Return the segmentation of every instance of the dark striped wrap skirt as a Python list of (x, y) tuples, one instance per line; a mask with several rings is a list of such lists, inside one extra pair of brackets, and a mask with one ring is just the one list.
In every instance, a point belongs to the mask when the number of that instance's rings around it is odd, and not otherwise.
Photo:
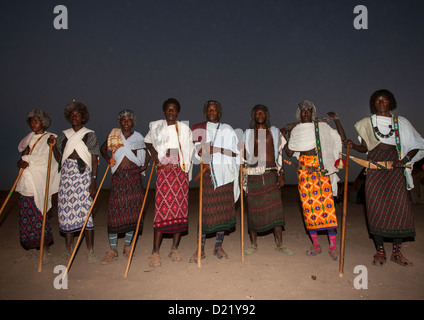
[(268, 171), (261, 175), (248, 175), (248, 189), (247, 202), (248, 206), (247, 215), (248, 227), (250, 231), (257, 232), (265, 232), (275, 227), (284, 226), (285, 222), (282, 204), (281, 191), (277, 186), (277, 178), (278, 176), (276, 171)]
[[(391, 238), (415, 237), (415, 231), (414, 223), (409, 196), (406, 186), (406, 181), (403, 168), (396, 168), (392, 170), (380, 169), (370, 169), (367, 171), (365, 188), (368, 224), (370, 233), (376, 235)], [(397, 157), (397, 150), (379, 150), (373, 149), (368, 154), (368, 159), (376, 161), (394, 161)]]
[(234, 197), (233, 183), (226, 184), (215, 189), (211, 177), (210, 169), (206, 169), (203, 174), (203, 183), (202, 187), (203, 191), (202, 206), (202, 233), (206, 234), (221, 231), (227, 231), (236, 226), (236, 219)]

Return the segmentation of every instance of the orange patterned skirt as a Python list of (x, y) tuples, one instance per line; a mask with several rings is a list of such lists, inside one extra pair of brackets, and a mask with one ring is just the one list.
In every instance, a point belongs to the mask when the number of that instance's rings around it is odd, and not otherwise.
[[(298, 188), (301, 200), (305, 225), (308, 231), (315, 231), (333, 229), (337, 228), (337, 221), (333, 195), (330, 180), (330, 178), (319, 172), (310, 172), (306, 170), (298, 170)], [(303, 156), (305, 155), (299, 157), (299, 165), (314, 167), (318, 167), (319, 164), (317, 156)]]

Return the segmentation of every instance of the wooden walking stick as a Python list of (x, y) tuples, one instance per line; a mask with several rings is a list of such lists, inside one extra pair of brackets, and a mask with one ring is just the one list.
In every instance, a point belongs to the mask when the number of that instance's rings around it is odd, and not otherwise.
[(147, 197), (153, 172), (153, 170), (155, 166), (155, 162), (153, 160), (153, 162), (150, 175), (147, 186), (141, 210), (139, 216), (136, 229), (133, 238), (130, 252), (128, 260), (124, 277), (126, 280), (128, 273), (133, 254), (135, 246), (136, 238), (137, 240), (140, 225), (142, 216), (146, 201)]
[(348, 182), (349, 162), (349, 158), (350, 148), (351, 147), (347, 146), (346, 155), (345, 179), (344, 186), (343, 207), (342, 227), (341, 246), (340, 251), (339, 272), (339, 277), (343, 277), (344, 259), (345, 244), (346, 226), (346, 225), (347, 203), (349, 195), (348, 194)]
[(243, 188), (243, 147), (240, 151), (240, 190), (241, 210), (241, 249), (242, 263), (244, 263), (244, 207)]
[(202, 154), (200, 157), (200, 178), (199, 199), (199, 221), (198, 242), (198, 248), (197, 263), (199, 268), (201, 268), (201, 255), (202, 235), (202, 209), (203, 203), (202, 205), (203, 181), (203, 167)]
[(18, 182), (19, 181), (24, 170), (25, 169), (20, 169), (18, 176), (14, 183), (5, 200), (0, 210), (0, 215), (1, 215), (7, 203), (14, 191)]
[(52, 150), (53, 146), (54, 145), (50, 144), (48, 160), (48, 164), (46, 182), (45, 192), (44, 203), (43, 218), (41, 235), (40, 246), (39, 261), (38, 268), (38, 272), (42, 271), (44, 248), (45, 228), (47, 216), (47, 209), (49, 194), (49, 190), (50, 178), (51, 170)]
[(96, 201), (101, 188), (110, 167), (110, 165), (108, 165), (105, 172), (102, 180), (99, 186), (94, 199), (93, 200), (92, 204), (87, 214), (87, 215), (76, 244), (68, 263), (67, 267), (64, 273), (63, 274), (62, 280), (66, 278), (75, 255), (78, 248), (84, 232), (86, 225), (87, 224), (93, 208)]

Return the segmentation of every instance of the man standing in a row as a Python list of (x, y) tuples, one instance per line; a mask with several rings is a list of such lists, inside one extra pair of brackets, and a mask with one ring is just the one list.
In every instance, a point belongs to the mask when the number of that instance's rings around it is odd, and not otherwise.
[[(234, 228), (236, 224), (235, 203), (238, 199), (240, 194), (239, 183), (239, 167), (237, 163), (237, 157), (239, 153), (237, 147), (238, 143), (238, 139), (235, 132), (231, 126), (220, 122), (222, 115), (222, 106), (218, 101), (210, 100), (205, 103), (203, 111), (208, 121), (197, 124), (193, 126), (193, 138), (196, 149), (195, 153), (196, 157), (202, 156), (202, 162), (206, 164), (203, 171), (202, 200), (202, 232), (201, 257), (202, 259), (206, 257), (204, 250), (206, 235), (216, 233), (216, 241), (213, 253), (220, 259), (228, 257), (222, 246), (225, 232)], [(197, 262), (198, 253), (197, 250), (190, 259), (190, 262)]]
[(247, 163), (245, 179), (247, 179), (248, 225), (250, 239), (251, 243), (245, 254), (249, 255), (254, 253), (258, 250), (257, 237), (257, 233), (264, 232), (273, 229), (275, 240), (277, 246), (275, 250), (284, 254), (293, 255), (294, 253), (283, 246), (282, 235), (282, 230), (285, 223), (282, 206), (281, 189), (285, 185), (284, 174), (284, 167), (282, 161), (282, 151), (286, 141), (277, 127), (271, 126), (270, 119), (270, 115), (266, 106), (261, 105), (257, 105), (251, 110), (250, 128), (244, 133), (245, 152), (245, 156)]
[(329, 254), (333, 260), (337, 260), (336, 243), (336, 237), (337, 221), (333, 195), (337, 195), (337, 184), (338, 178), (336, 174), (337, 169), (334, 165), (342, 149), (342, 141), (346, 141), (346, 136), (339, 120), (334, 112), (329, 112), (326, 116), (330, 119), (334, 119), (337, 129), (335, 130), (325, 123), (316, 121), (316, 107), (311, 101), (305, 100), (299, 104), (296, 112), (297, 124), (289, 134), (289, 141), (285, 148), (288, 157), (295, 156), (299, 161), (298, 177), (299, 183), (298, 187), (303, 210), (304, 221), (313, 243), (312, 248), (305, 253), (311, 257), (321, 253), (321, 247), (318, 241), (317, 231), (327, 230), (330, 244)]
[(373, 265), (381, 266), (386, 263), (386, 254), (384, 244), (385, 239), (391, 239), (393, 242), (390, 260), (402, 266), (412, 266), (413, 262), (406, 258), (401, 251), (402, 243), (410, 237), (415, 237), (415, 224), (408, 191), (414, 187), (411, 169), (406, 165), (412, 165), (424, 157), (424, 139), (406, 118), (393, 113), (397, 107), (397, 103), (393, 93), (385, 89), (374, 91), (370, 98), (369, 105), (371, 115), (357, 122), (355, 126), (360, 138), (360, 145), (356, 144), (349, 140), (348, 145), (356, 151), (367, 154), (368, 161), (381, 166), (390, 163), (392, 168), (367, 169), (365, 189), (369, 231), (375, 242), (376, 252), (372, 261)]
[[(125, 243), (123, 253), (125, 256), (129, 257), (133, 239), (145, 194), (142, 182), (142, 173), (148, 166), (150, 160), (150, 156), (146, 151), (143, 137), (139, 132), (132, 130), (136, 123), (136, 115), (133, 110), (124, 109), (119, 112), (117, 119), (121, 129), (114, 128), (100, 149), (102, 155), (111, 167), (112, 177), (108, 213), (108, 235), (110, 248), (107, 252), (106, 256), (101, 260), (102, 265), (110, 263), (118, 258), (118, 234), (125, 233)], [(108, 153), (108, 150), (112, 153), (110, 157)]]
[(182, 233), (188, 230), (188, 209), (189, 181), (191, 178), (191, 162), (193, 147), (192, 132), (188, 126), (182, 122), (176, 120), (181, 109), (179, 101), (171, 97), (163, 103), (163, 111), (166, 119), (150, 122), (149, 127), (149, 131), (145, 138), (146, 146), (150, 153), (157, 167), (154, 226), (154, 240), (153, 249), (149, 265), (153, 267), (161, 266), (161, 258), (159, 254), (159, 250), (164, 233), (173, 234), (173, 242), (169, 256), (172, 261), (181, 261), (182, 259), (178, 249)]

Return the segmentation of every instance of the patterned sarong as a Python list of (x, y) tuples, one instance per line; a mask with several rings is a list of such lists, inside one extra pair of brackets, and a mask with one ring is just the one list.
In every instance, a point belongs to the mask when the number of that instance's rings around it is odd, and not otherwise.
[(188, 174), (186, 173), (179, 166), (176, 168), (172, 168), (157, 170), (156, 190), (155, 201), (154, 231), (162, 233), (176, 233), (183, 232), (188, 230), (188, 203), (189, 183)]
[(122, 169), (118, 168), (112, 177), (111, 192), (109, 200), (108, 219), (108, 233), (124, 233), (135, 230), (138, 220), (144, 198), (144, 190), (142, 184), (141, 172), (140, 167), (134, 165), (134, 167)]
[[(337, 221), (330, 179), (328, 176), (325, 176), (318, 172), (311, 172), (304, 170), (298, 170), (298, 188), (302, 205), (304, 220), (307, 231), (315, 231), (333, 229), (337, 228)], [(319, 167), (318, 156), (307, 156), (303, 155), (299, 157), (299, 165), (313, 167)]]
[[(86, 165), (85, 170), (82, 174), (79, 172), (77, 160), (68, 158), (65, 161), (61, 169), (61, 178), (58, 196), (58, 214), (59, 228), (61, 232), (68, 233), (76, 232), (81, 230), (83, 226), (89, 210), (93, 201), (89, 193), (89, 189), (91, 182), (91, 170)], [(87, 230), (92, 230), (94, 227), (92, 214), (89, 218), (86, 227)]]
[(202, 203), (202, 233), (206, 234), (221, 231), (228, 231), (236, 225), (233, 183), (230, 183), (222, 186), (215, 189), (211, 177), (211, 173), (210, 169), (204, 170), (202, 188), (203, 192)]
[(249, 175), (248, 180), (248, 188), (249, 192), (247, 196), (248, 203), (247, 218), (249, 230), (255, 232), (264, 232), (278, 226), (284, 226), (285, 222), (282, 205), (281, 192), (277, 185), (277, 171), (269, 171), (261, 175)]
[[(43, 215), (36, 205), (34, 199), (34, 197), (30, 197), (19, 195), (18, 199), (19, 209), (19, 232), (21, 245), (26, 249), (35, 249), (40, 247), (41, 235), (42, 231)], [(51, 244), (53, 241), (53, 236), (49, 220), (47, 217), (46, 219), (44, 241), (45, 244)]]
[[(406, 180), (404, 175), (403, 168), (396, 168), (392, 170), (367, 170), (365, 187), (367, 211), (367, 215), (370, 233), (385, 237), (396, 238), (411, 237), (415, 236), (415, 230), (410, 201), (406, 185)], [(394, 161), (397, 157), (397, 150), (382, 150), (374, 149), (368, 152), (368, 159), (376, 161)]]

